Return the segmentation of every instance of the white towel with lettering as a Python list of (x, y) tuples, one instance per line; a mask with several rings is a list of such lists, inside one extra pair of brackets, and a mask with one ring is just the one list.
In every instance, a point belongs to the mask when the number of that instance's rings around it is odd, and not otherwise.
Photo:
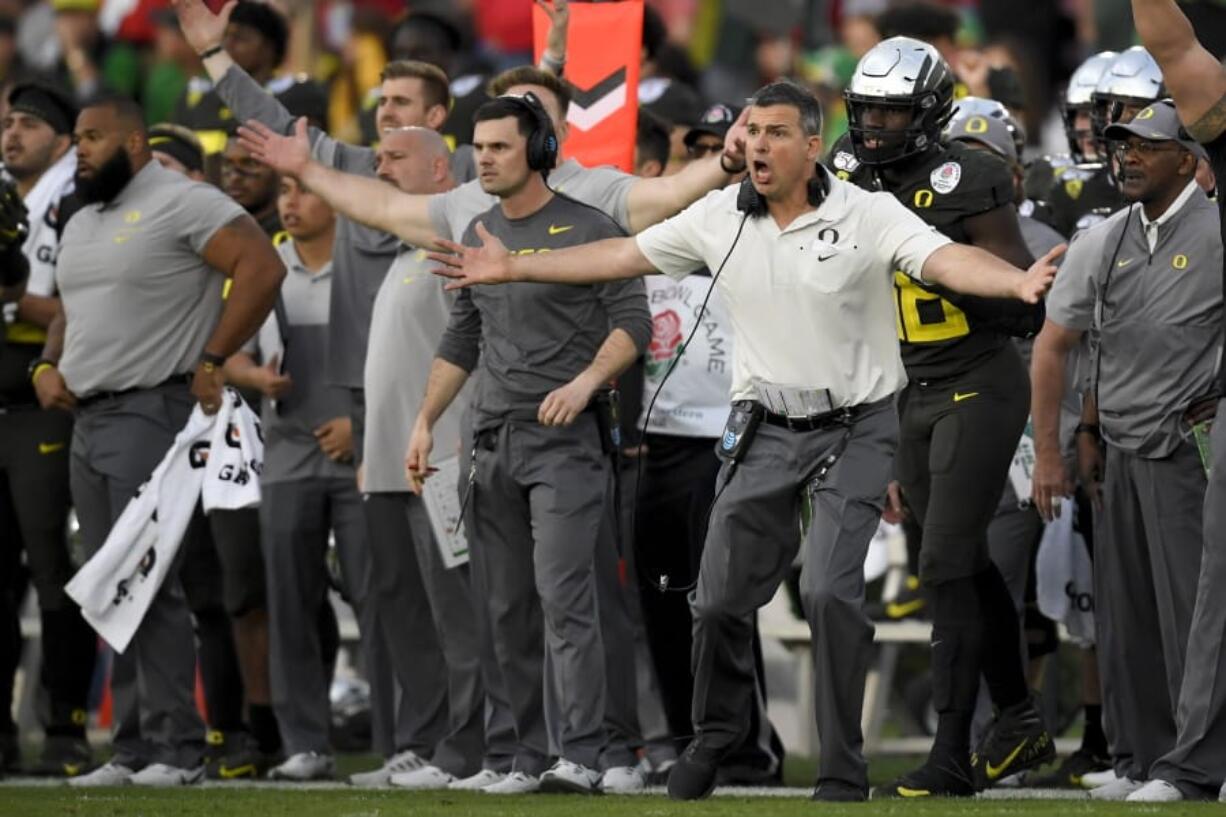
[(198, 404), (157, 468), (116, 521), (102, 546), (66, 585), (65, 592), (79, 604), (87, 621), (117, 652), (124, 653), (174, 561), (198, 500), (202, 502), (206, 513), (216, 508), (231, 509), (249, 507), (260, 502), (258, 478), (263, 462), (263, 442), (258, 419), (235, 391), (228, 389), (220, 411), (214, 416), (205, 416)]
[(1054, 621), (1064, 624), (1070, 635), (1077, 643), (1087, 646), (1095, 643), (1093, 568), (1084, 538), (1073, 526), (1075, 507), (1071, 498), (1060, 498), (1060, 516), (1045, 526), (1036, 559), (1036, 596), (1040, 612)]

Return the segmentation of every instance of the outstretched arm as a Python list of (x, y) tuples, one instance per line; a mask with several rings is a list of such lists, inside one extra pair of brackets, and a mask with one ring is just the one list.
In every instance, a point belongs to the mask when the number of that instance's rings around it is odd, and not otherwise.
[(1066, 251), (1067, 245), (1062, 244), (1052, 249), (1024, 272), (987, 251), (965, 244), (949, 243), (931, 253), (923, 265), (922, 276), (924, 281), (940, 285), (957, 292), (989, 298), (1012, 298), (1029, 303), (1038, 303), (1051, 286), (1057, 271), (1054, 261)]
[(364, 224), (398, 236), (407, 243), (421, 247), (433, 246), (433, 231), (428, 210), (428, 196), (404, 193), (388, 183), (371, 178), (342, 172), (326, 166), (312, 158), (305, 119), (299, 119), (291, 136), (280, 136), (261, 123), (251, 120), (238, 130), (240, 143), (257, 159), (283, 174), (296, 177), (308, 188), (326, 200), (336, 211)]
[(588, 284), (633, 278), (648, 274), (655, 269), (642, 252), (634, 238), (611, 238), (579, 246), (530, 255), (511, 256), (499, 239), (488, 232), (483, 223), (477, 222), (476, 231), (483, 244), (479, 247), (467, 247), (452, 241), (436, 238), (432, 241), (446, 252), (431, 252), (428, 257), (443, 265), (434, 272), (452, 280), (445, 289), (458, 289), (480, 284), (498, 284), (519, 281)]
[(1226, 130), (1226, 71), (1216, 58), (1199, 43), (1191, 24), (1174, 0), (1132, 0), (1134, 22), (1142, 43), (1153, 56), (1161, 68), (1164, 80), (1176, 104), (1180, 117), (1193, 137), (1202, 142), (1212, 142)]

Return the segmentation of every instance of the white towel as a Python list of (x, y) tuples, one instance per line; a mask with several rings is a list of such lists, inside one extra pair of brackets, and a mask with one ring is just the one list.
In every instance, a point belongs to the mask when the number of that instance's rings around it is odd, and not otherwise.
[(1066, 497), (1060, 500), (1060, 516), (1045, 526), (1036, 560), (1036, 593), (1038, 606), (1043, 615), (1065, 625), (1071, 637), (1085, 647), (1095, 643), (1093, 576), (1092, 564), (1083, 536), (1073, 529), (1074, 502)]
[(197, 405), (160, 464), (117, 519), (102, 547), (67, 584), (64, 591), (79, 604), (87, 621), (118, 653), (125, 650), (173, 563), (198, 500), (202, 501), (204, 510), (243, 508), (258, 504), (260, 498), (258, 478), (263, 462), (263, 442), (258, 420), (236, 391), (227, 388), (220, 411), (210, 418)]

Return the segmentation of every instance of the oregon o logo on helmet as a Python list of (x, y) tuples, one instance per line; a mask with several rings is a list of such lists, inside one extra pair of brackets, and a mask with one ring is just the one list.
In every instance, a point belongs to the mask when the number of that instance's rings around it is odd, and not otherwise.
[(982, 134), (988, 132), (989, 124), (986, 118), (981, 116), (974, 116), (969, 119), (966, 124), (964, 129), (966, 133), (973, 134)]

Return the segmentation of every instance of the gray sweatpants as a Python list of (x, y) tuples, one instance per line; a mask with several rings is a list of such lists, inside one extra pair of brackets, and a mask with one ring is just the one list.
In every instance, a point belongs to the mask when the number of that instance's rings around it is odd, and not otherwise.
[(423, 501), (407, 492), (369, 494), (364, 501), (371, 545), (372, 593), (369, 602), (378, 608), (378, 618), (402, 696), (402, 706), (410, 706), (419, 715), (411, 720), (421, 725), (417, 734), (434, 741), (428, 746), (405, 746), (429, 758), (434, 765), (457, 777), (466, 777), (480, 770), (485, 749), (484, 731), (485, 695), (481, 675), (481, 646), (466, 565), (445, 570)]
[[(169, 572), (126, 651), (114, 657), (111, 674), (115, 727), (113, 739), (114, 761), (137, 769), (154, 762), (184, 768), (198, 767), (204, 750), (204, 727), (193, 701), (196, 656), (193, 627), (176, 566)], [(70, 458), (70, 487), (86, 549), (91, 556), (102, 546), (110, 529), (140, 485), (148, 479), (188, 420), (194, 401), (186, 384), (139, 391), (93, 404), (79, 411), (73, 431)]]
[(514, 769), (536, 775), (546, 769), (550, 752), (543, 700), (545, 687), (544, 656), (547, 649), (559, 697), (561, 757), (596, 769), (604, 743), (605, 663), (596, 606), (593, 555), (605, 511), (610, 465), (602, 453), (594, 415), (587, 413), (568, 428), (546, 427), (527, 422), (510, 422), (478, 435), (474, 492), (469, 505), (468, 527), (483, 553), (474, 565), (481, 571), (495, 649), (515, 725), (517, 742)]
[(345, 595), (355, 609), (363, 652), (369, 657), (376, 627), (372, 624), (373, 605), (365, 604), (370, 580), (369, 556), (361, 500), (352, 478), (313, 478), (262, 484), (261, 523), (268, 587), (271, 691), (274, 709), (287, 755), (304, 752), (331, 753), (329, 740), (330, 716), (329, 688), (331, 681), (321, 670), (322, 660), (317, 625), (319, 605), (327, 603), (328, 577), (325, 559), (330, 530), (335, 533)]
[(1219, 402), (1212, 434), (1213, 465), (1203, 506), (1203, 547), (1196, 599), (1186, 654), (1184, 675), (1176, 712), (1177, 738), (1174, 748), (1154, 764), (1150, 775), (1176, 784), (1187, 796), (1196, 797), (1216, 792), (1226, 778), (1226, 684), (1221, 683), (1226, 677), (1226, 521), (1226, 400)]
[(1184, 673), (1184, 657), (1191, 623), (1202, 550), (1202, 515), (1207, 481), (1194, 444), (1183, 443), (1166, 459), (1144, 459), (1107, 444), (1103, 490), (1103, 510), (1096, 520), (1094, 583), (1098, 659), (1103, 683), (1104, 714), (1111, 724), (1112, 752), (1118, 773), (1139, 780), (1149, 780), (1153, 764), (1176, 745), (1175, 709)]
[[(733, 472), (727, 463), (720, 470), (697, 586), (691, 602), (694, 622), (693, 666), (694, 676), (693, 724), (700, 739), (713, 750), (729, 749), (740, 743), (749, 725), (749, 711), (755, 704), (755, 673), (752, 645), (754, 611), (769, 602), (803, 544), (804, 564), (800, 580), (801, 597), (812, 635), (817, 726), (822, 744), (818, 782), (840, 781), (867, 791), (866, 764), (862, 754), (861, 718), (865, 679), (872, 648), (872, 628), (864, 612), (864, 560), (882, 510), (898, 437), (898, 415), (893, 403), (883, 403), (863, 413), (849, 430), (843, 427), (797, 433), (762, 423), (745, 457)], [(802, 494), (808, 489), (812, 498), (812, 521), (802, 542), (798, 532)], [(846, 447), (823, 481), (812, 483), (817, 470), (846, 440)]]

